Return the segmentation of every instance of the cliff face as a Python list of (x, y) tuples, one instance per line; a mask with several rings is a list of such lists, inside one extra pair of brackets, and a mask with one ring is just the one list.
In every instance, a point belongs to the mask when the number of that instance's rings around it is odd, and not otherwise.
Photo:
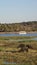
[(25, 31), (30, 32), (37, 31), (37, 21), (33, 21), (31, 22), (24, 22), (20, 23), (8, 24), (0, 24), (0, 32), (12, 32)]

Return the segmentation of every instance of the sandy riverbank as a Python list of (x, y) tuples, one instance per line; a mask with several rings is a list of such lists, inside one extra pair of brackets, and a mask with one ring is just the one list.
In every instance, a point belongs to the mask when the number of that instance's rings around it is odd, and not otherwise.
[(20, 32), (0, 32), (0, 34), (9, 34), (7, 33), (12, 34), (13, 33), (14, 34), (15, 33), (16, 34)]
[[(13, 33), (17, 34), (20, 32), (0, 32), (0, 34), (9, 34), (7, 33), (12, 34), (12, 33), (15, 34)], [(25, 32), (28, 33), (37, 33), (37, 31), (33, 31), (35, 32)]]
[(32, 31), (30, 32), (26, 32), (29, 33), (37, 33), (37, 31)]

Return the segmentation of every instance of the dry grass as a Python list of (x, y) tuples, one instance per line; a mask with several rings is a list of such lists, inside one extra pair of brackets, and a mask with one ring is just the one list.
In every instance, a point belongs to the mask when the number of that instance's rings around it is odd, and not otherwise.
[[(17, 64), (15, 64), (15, 65), (37, 65), (37, 41), (33, 41), (31, 40), (31, 41), (22, 41), (21, 43), (20, 41), (15, 42), (15, 41), (11, 41), (11, 40), (2, 40), (2, 39), (0, 40), (0, 64), (2, 65), (2, 64), (4, 64), (5, 61), (7, 61), (7, 62), (14, 62), (17, 63)], [(24, 52), (21, 52), (19, 53), (19, 52), (14, 53), (16, 52), (12, 53), (12, 51), (18, 51), (19, 49), (17, 49), (17, 46), (22, 43), (23, 44), (27, 45), (28, 44), (32, 45), (33, 49), (29, 49), (29, 51), (27, 52), (25, 50)], [(14, 64), (10, 64), (10, 65), (14, 65)], [(8, 51), (7, 53), (6, 51)], [(5, 65), (7, 65), (6, 63)], [(18, 63), (20, 63), (18, 64)], [(23, 64), (22, 64), (23, 63)]]

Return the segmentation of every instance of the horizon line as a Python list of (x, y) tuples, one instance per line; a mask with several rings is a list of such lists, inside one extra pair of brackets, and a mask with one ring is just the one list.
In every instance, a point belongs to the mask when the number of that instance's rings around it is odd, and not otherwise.
[(21, 23), (33, 22), (37, 22), (37, 21), (24, 21), (20, 22), (0, 22), (0, 24), (10, 24)]

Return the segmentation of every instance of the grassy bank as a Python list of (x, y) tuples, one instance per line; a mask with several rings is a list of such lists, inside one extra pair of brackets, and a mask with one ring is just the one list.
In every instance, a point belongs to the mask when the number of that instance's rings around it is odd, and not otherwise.
[[(13, 37), (0, 37), (0, 65), (37, 65), (37, 40), (30, 40), (18, 41), (12, 41), (12, 40), (25, 39), (30, 39), (35, 37), (25, 37), (21, 36), (23, 37), (19, 36), (21, 37), (17, 36), (18, 37), (15, 36)], [(32, 49), (28, 49), (28, 52), (24, 51), (25, 52), (20, 52), (19, 54), (18, 50), (21, 48), (16, 48), (21, 44), (27, 45), (27, 44), (32, 46), (34, 48)], [(13, 63), (12, 62), (15, 64), (5, 64), (5, 62)], [(12, 51), (18, 51), (16, 52), (12, 53), (14, 52)]]
[(37, 36), (6, 36), (8, 37), (4, 36), (0, 36), (0, 40), (8, 40), (12, 39), (13, 40), (24, 39), (28, 39), (37, 38)]

